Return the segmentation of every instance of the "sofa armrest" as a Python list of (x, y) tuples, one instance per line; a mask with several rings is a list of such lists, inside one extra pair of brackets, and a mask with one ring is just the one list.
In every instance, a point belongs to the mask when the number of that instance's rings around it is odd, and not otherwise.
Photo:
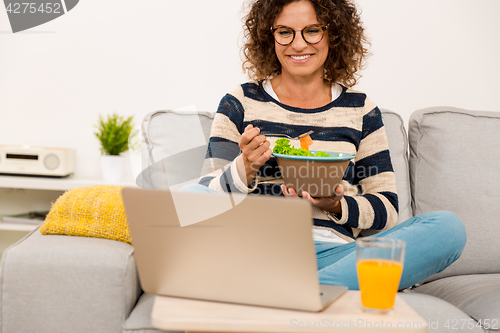
[(1, 293), (0, 312), (0, 333), (45, 332), (87, 332), (122, 332), (123, 323), (130, 313), (141, 293), (133, 252), (133, 247), (123, 242), (94, 238), (54, 235), (43, 235), (36, 229), (20, 241), (10, 247), (4, 252), (0, 276)]

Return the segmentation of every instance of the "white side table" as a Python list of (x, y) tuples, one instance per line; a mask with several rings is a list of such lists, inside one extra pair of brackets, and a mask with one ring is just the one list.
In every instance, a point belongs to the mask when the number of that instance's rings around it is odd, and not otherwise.
[(361, 333), (400, 332), (414, 333), (421, 332), (427, 332), (428, 323), (423, 319), (407, 304), (397, 295), (393, 314), (382, 315), (365, 313), (362, 309), (359, 291), (348, 291), (323, 311), (317, 313), (231, 304), (160, 296), (156, 296), (152, 312), (152, 324), (155, 328), (166, 330), (197, 332), (299, 332), (357, 332)]

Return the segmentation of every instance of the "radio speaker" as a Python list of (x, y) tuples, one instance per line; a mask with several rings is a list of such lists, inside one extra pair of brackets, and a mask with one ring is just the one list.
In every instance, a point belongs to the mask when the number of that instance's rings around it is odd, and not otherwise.
[(4, 146), (0, 145), (0, 174), (17, 175), (49, 176), (56, 177), (64, 177), (73, 173), (75, 169), (76, 155), (76, 150), (69, 148), (56, 148), (42, 147), (20, 146)]

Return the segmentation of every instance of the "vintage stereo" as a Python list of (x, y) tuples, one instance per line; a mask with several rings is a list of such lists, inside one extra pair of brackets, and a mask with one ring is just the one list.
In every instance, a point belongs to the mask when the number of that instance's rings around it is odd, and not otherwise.
[(0, 145), (0, 174), (17, 175), (45, 176), (54, 177), (64, 177), (73, 173), (75, 169), (76, 153), (75, 149), (65, 148), (57, 148), (26, 146)]

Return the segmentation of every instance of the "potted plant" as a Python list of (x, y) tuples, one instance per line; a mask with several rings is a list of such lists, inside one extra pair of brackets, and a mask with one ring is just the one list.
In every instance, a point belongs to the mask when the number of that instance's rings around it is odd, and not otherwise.
[(94, 133), (100, 142), (101, 146), (101, 168), (102, 176), (105, 181), (114, 182), (122, 180), (125, 173), (126, 159), (121, 154), (132, 148), (129, 143), (138, 133), (134, 129), (133, 116), (126, 118), (115, 113), (105, 118), (100, 114), (98, 124), (94, 127), (97, 129)]

